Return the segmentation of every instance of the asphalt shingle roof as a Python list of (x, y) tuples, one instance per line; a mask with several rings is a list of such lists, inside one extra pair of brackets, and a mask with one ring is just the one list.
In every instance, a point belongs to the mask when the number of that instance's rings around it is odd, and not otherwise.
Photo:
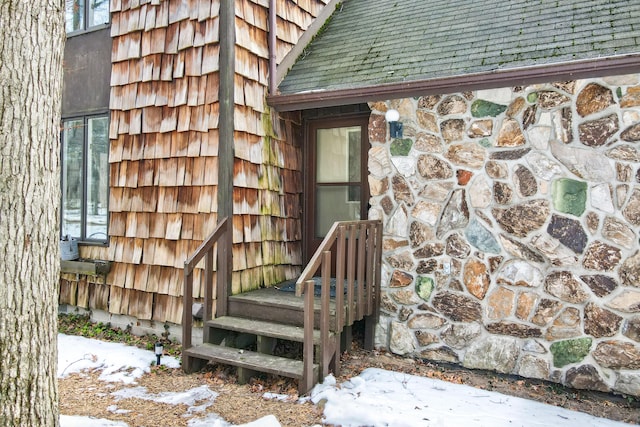
[(640, 50), (640, 1), (618, 0), (438, 0), (345, 0), (336, 10), (323, 30), (308, 46), (278, 87), (281, 95), (320, 91), (354, 89), (385, 84), (435, 79), (579, 61), (639, 54)]

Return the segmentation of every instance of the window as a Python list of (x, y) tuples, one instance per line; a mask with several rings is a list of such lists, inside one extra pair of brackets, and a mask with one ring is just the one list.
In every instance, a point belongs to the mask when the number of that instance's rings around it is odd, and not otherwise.
[(107, 241), (109, 172), (108, 155), (108, 116), (91, 116), (63, 120), (62, 136), (62, 180), (61, 235), (75, 237), (81, 241), (101, 243)]
[(66, 32), (69, 33), (77, 31), (89, 29), (99, 25), (109, 23), (109, 0), (65, 0), (65, 12)]

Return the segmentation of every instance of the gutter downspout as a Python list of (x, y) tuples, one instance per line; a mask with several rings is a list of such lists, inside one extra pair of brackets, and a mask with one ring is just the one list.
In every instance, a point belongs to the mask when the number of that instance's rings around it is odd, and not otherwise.
[(269, 86), (268, 90), (270, 95), (275, 95), (277, 83), (276, 76), (276, 69), (277, 65), (276, 56), (277, 32), (277, 21), (276, 0), (269, 0), (269, 13), (268, 24), (269, 32), (268, 39), (269, 61)]
[[(218, 190), (217, 207), (218, 221), (226, 217), (232, 220), (233, 210), (233, 175), (235, 154), (234, 149), (234, 105), (235, 49), (235, 0), (221, 0), (219, 12), (219, 37), (220, 41), (219, 60), (219, 120), (218, 127), (219, 131), (218, 150)], [(217, 316), (227, 315), (227, 297), (231, 295), (232, 258), (232, 231), (231, 225), (218, 245), (218, 274), (222, 274), (227, 279), (225, 284), (218, 280), (217, 293)]]

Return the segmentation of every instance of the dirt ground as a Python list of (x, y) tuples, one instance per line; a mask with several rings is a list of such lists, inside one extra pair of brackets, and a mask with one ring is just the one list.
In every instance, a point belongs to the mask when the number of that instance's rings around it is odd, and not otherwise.
[[(357, 350), (343, 356), (340, 382), (358, 374), (369, 366), (434, 378), (534, 400), (632, 424), (640, 424), (640, 400), (601, 393), (572, 390), (555, 384), (462, 369), (458, 367), (434, 364), (399, 357), (386, 353)], [(186, 375), (179, 369), (168, 369), (161, 367), (153, 367), (151, 373), (143, 376), (135, 386), (146, 386), (149, 393), (174, 392), (183, 391), (206, 384), (219, 395), (206, 411), (218, 414), (227, 421), (236, 424), (247, 423), (272, 413), (284, 427), (322, 425), (322, 409), (310, 403), (299, 404), (295, 382), (276, 378), (253, 379), (250, 384), (237, 385), (234, 369), (212, 366), (204, 371), (196, 374)], [(97, 380), (99, 373), (82, 373), (59, 380), (61, 414), (67, 415), (81, 415), (126, 422), (131, 427), (156, 425), (167, 426), (186, 426), (189, 419), (184, 417), (188, 409), (186, 405), (172, 405), (137, 399), (115, 400), (111, 393), (126, 386), (116, 385)], [(287, 401), (265, 400), (262, 395), (268, 391), (290, 395)]]

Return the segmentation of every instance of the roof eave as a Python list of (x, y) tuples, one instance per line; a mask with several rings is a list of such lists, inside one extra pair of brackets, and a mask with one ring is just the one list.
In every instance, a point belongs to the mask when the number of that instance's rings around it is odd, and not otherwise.
[(426, 79), (334, 90), (323, 90), (289, 94), (272, 95), (267, 97), (268, 104), (279, 111), (287, 111), (355, 104), (366, 102), (438, 94), (523, 85), (556, 81), (569, 80), (635, 73), (640, 71), (640, 54), (614, 56), (585, 60), (510, 69), (500, 69), (487, 72), (430, 79)]

